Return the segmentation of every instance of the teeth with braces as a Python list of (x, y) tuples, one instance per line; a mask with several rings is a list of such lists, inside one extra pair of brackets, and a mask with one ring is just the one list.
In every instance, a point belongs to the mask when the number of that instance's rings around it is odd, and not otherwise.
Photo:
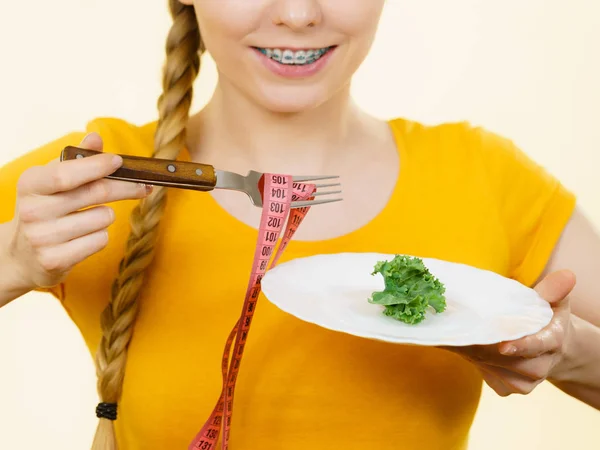
[(291, 50), (272, 49), (264, 48), (256, 48), (266, 56), (280, 63), (290, 65), (304, 65), (313, 63), (323, 56), (331, 47), (326, 48), (310, 50), (300, 50), (295, 52)]

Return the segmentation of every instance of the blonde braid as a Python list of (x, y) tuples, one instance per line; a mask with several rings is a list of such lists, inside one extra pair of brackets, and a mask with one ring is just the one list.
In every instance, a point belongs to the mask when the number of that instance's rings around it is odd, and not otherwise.
[[(127, 348), (131, 339), (138, 309), (138, 299), (143, 283), (145, 270), (151, 264), (158, 235), (158, 226), (165, 207), (166, 193), (165, 188), (155, 188), (154, 192), (134, 209), (131, 216), (131, 233), (127, 242), (125, 255), (121, 262), (118, 275), (113, 284), (110, 302), (101, 315), (102, 337), (96, 357), (96, 370), (98, 378), (98, 391), (101, 401), (98, 408), (103, 410), (91, 450), (117, 450), (113, 421), (116, 417), (116, 405), (121, 395), (127, 357)], [(158, 100), (159, 120), (155, 135), (154, 157), (175, 159), (185, 145), (185, 133), (193, 95), (193, 84), (199, 71), (201, 54), (204, 50), (193, 6), (185, 6), (177, 0), (168, 0), (173, 23), (168, 36), (166, 48), (166, 62), (163, 74), (163, 93)]]

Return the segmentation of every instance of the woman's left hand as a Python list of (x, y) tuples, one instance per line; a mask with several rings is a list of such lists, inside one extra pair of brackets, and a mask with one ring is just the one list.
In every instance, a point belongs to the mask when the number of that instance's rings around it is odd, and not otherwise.
[(527, 394), (552, 375), (554, 369), (562, 362), (570, 340), (572, 328), (570, 308), (568, 296), (575, 284), (575, 275), (569, 271), (560, 271), (549, 274), (535, 288), (539, 295), (551, 304), (554, 314), (552, 320), (544, 329), (537, 333), (518, 340), (495, 345), (460, 347), (443, 347), (446, 349), (459, 354), (477, 366), (480, 370), (486, 383), (500, 396), (507, 396), (513, 394)]

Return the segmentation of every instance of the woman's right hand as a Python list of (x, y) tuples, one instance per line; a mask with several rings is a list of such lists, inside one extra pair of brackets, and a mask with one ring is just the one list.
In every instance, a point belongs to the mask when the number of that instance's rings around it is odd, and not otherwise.
[[(150, 194), (151, 188), (141, 184), (105, 179), (123, 164), (121, 157), (110, 154), (100, 154), (88, 158), (60, 162), (56, 160), (46, 165), (29, 168), (20, 177), (17, 188), (17, 198), (15, 216), (9, 226), (9, 259), (20, 279), (30, 289), (51, 287), (60, 283), (75, 265), (104, 248), (108, 242), (107, 228), (116, 220), (114, 210), (104, 204), (127, 199), (140, 199)], [(90, 134), (80, 143), (81, 148), (102, 151), (102, 139), (96, 134)]]

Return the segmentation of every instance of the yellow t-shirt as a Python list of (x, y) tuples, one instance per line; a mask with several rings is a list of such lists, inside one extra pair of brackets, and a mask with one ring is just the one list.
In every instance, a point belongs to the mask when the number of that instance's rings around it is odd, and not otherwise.
[[(231, 450), (369, 449), (386, 450), (465, 450), (470, 427), (478, 406), (482, 384), (478, 371), (459, 357), (439, 349), (387, 344), (329, 331), (288, 316), (262, 298), (255, 316), (236, 390), (231, 441)], [(318, 242), (292, 241), (281, 261), (320, 253), (357, 252), (405, 253), (454, 261), (488, 269), (531, 286), (541, 273), (575, 205), (575, 198), (559, 182), (530, 160), (508, 140), (464, 122), (429, 126), (398, 118), (389, 122), (396, 139), (401, 162), (401, 173), (387, 207), (367, 225), (342, 237)], [(116, 427), (120, 450), (185, 450), (213, 409), (221, 388), (220, 362), (225, 339), (240, 313), (256, 239), (256, 230), (229, 216), (209, 194), (172, 189), (162, 225), (162, 236), (144, 291), (131, 345)], [(107, 301), (129, 229), (129, 214), (135, 202), (116, 203), (117, 221), (112, 227), (109, 247), (76, 267), (63, 285), (53, 290), (94, 354), (100, 337), (99, 316)], [(85, 133), (74, 133), (13, 161), (0, 170), (0, 223), (13, 218), (16, 181), (25, 168), (55, 159), (65, 145), (77, 145)], [(96, 119), (87, 128), (103, 135), (106, 152), (151, 155), (155, 122), (139, 127), (117, 119)]]

